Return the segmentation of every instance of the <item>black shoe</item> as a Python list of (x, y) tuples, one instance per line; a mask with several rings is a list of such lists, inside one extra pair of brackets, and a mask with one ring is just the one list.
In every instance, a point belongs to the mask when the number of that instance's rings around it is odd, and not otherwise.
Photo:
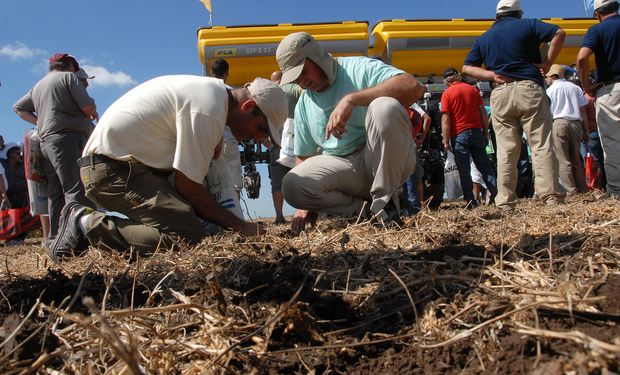
[(387, 229), (400, 229), (405, 225), (400, 216), (400, 212), (392, 200), (390, 200), (383, 209), (376, 214), (372, 224), (376, 227)]
[(60, 218), (60, 224), (57, 236), (47, 249), (50, 257), (55, 263), (59, 263), (63, 257), (74, 256), (87, 248), (86, 239), (80, 227), (80, 219), (87, 209), (86, 207), (74, 202), (71, 202), (63, 207)]

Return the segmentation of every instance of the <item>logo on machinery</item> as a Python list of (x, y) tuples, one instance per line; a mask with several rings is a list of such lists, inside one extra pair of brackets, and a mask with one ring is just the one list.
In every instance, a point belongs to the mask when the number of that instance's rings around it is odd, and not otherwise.
[(215, 49), (213, 55), (213, 56), (217, 58), (232, 57), (236, 56), (237, 52), (237, 48), (222, 48), (220, 49)]

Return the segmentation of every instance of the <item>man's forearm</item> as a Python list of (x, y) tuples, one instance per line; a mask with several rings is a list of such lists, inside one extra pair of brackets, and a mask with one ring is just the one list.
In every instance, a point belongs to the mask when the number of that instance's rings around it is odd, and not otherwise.
[(449, 142), (451, 137), (450, 130), (450, 124), (451, 126), (450, 119), (450, 115), (443, 112), (442, 117), (441, 123), (442, 129), (442, 138), (444, 142)]
[(550, 43), (550, 46), (547, 53), (547, 61), (549, 66), (554, 63), (561, 50), (563, 46), (566, 34), (562, 28), (559, 28)]
[(34, 113), (22, 111), (16, 111), (16, 114), (22, 119), (36, 126), (37, 124), (37, 117)]
[(493, 71), (487, 70), (483, 68), (469, 65), (464, 65), (462, 68), (462, 72), (470, 77), (485, 81), (495, 81), (495, 75)]
[(352, 93), (346, 96), (354, 106), (368, 106), (374, 99), (381, 97), (392, 97), (399, 101), (404, 107), (408, 107), (421, 98), (426, 91), (426, 87), (418, 82), (414, 77), (409, 74), (401, 74), (390, 78), (378, 85)]
[(231, 212), (223, 207), (214, 199), (209, 191), (202, 185), (191, 180), (180, 171), (176, 171), (175, 176), (175, 186), (180, 195), (190, 203), (199, 217), (207, 220), (226, 228), (231, 228), (238, 231), (243, 227), (245, 221), (239, 218)]

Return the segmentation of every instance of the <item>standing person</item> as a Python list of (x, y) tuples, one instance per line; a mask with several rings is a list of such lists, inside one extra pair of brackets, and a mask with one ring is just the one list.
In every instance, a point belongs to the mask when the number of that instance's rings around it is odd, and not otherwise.
[[(273, 204), (276, 214), (275, 224), (282, 224), (286, 223), (283, 211), (284, 198), (282, 192), (282, 183), (284, 176), (292, 169), (278, 162), (281, 151), (281, 145), (274, 145), (270, 149), (270, 154), (269, 175), (271, 183)], [(280, 86), (286, 95), (288, 100), (288, 112), (287, 121), (293, 121), (295, 108), (299, 98), (303, 90), (298, 85), (291, 83)], [(271, 81), (279, 85), (282, 77), (282, 72), (278, 70), (272, 73), (271, 77)]]
[[(517, 201), (516, 189), (518, 181), (518, 162), (522, 145), (521, 132), (525, 132), (532, 151), (536, 190), (543, 201), (548, 205), (555, 205), (559, 204), (557, 161), (553, 152), (552, 123), (549, 100), (545, 92), (541, 70), (546, 73), (555, 60), (564, 43), (565, 33), (560, 27), (534, 19), (522, 19), (523, 12), (519, 0), (499, 0), (496, 10), (496, 21), (491, 28), (477, 39), (464, 62), (463, 73), (477, 79), (491, 81), (494, 85), (490, 100), (493, 125), (497, 141), (497, 158), (498, 192), (495, 202), (499, 208), (514, 208)], [(550, 42), (545, 62), (541, 61), (540, 44)]]
[(14, 104), (13, 110), (23, 119), (36, 126), (41, 140), (41, 150), (43, 155), (48, 186), (50, 226), (49, 240), (57, 234), (61, 212), (66, 203), (78, 203), (82, 205), (92, 205), (84, 194), (84, 188), (80, 180), (79, 169), (76, 163), (93, 128), (90, 120), (98, 118), (95, 102), (88, 94), (85, 87), (74, 73), (79, 70), (79, 64), (74, 57), (65, 53), (57, 53), (49, 58), (49, 73), (34, 86), (31, 91)]
[[(607, 193), (620, 197), (620, 61), (620, 17), (618, 13), (619, 5), (616, 0), (594, 0), (594, 16), (601, 22), (589, 28), (582, 42), (582, 46), (577, 57), (577, 64), (579, 75), (585, 91), (596, 99), (596, 119), (604, 155), (604, 165), (607, 182)], [(589, 57), (594, 53), (597, 70), (597, 82), (592, 85), (588, 79), (589, 67)]]
[(551, 110), (553, 118), (553, 140), (555, 153), (558, 159), (560, 186), (568, 193), (586, 192), (585, 171), (580, 152), (582, 141), (588, 142), (587, 117), (585, 110), (587, 102), (580, 87), (564, 79), (564, 67), (554, 63), (546, 74), (546, 81), (549, 87), (546, 91), (551, 101)]
[(6, 145), (3, 136), (0, 135), (0, 176), (1, 174), (0, 183), (0, 210), (11, 208), (10, 200), (7, 194), (8, 184), (6, 177), (6, 172), (3, 166), (6, 160), (7, 152), (10, 146)]
[(421, 162), (420, 151), (430, 129), (431, 118), (417, 103), (413, 103), (407, 110), (411, 124), (411, 135), (416, 145), (416, 159), (417, 161), (414, 173), (406, 181), (404, 185), (404, 192), (406, 207), (405, 205), (404, 214), (410, 216), (415, 214), (420, 211), (422, 202), (424, 201), (424, 184), (423, 180), (424, 174), (424, 167)]
[(423, 95), (425, 88), (412, 76), (380, 61), (364, 57), (331, 57), (310, 34), (299, 32), (288, 35), (278, 46), (276, 56), (280, 69), (283, 73), (281, 84), (294, 82), (304, 89), (295, 110), (295, 153), (298, 163), (283, 179), (283, 194), (288, 203), (297, 209), (292, 222), (292, 231), (297, 232), (304, 229), (306, 222), (318, 212), (343, 216), (359, 215), (366, 201), (370, 201), (370, 212), (384, 224), (399, 223), (398, 195), (402, 185), (413, 172), (416, 161), (415, 145), (411, 139), (410, 124), (406, 109)]
[(443, 76), (448, 88), (441, 96), (442, 130), (443, 143), (445, 151), (452, 150), (459, 174), (462, 189), (467, 208), (473, 208), (479, 205), (474, 196), (471, 174), (471, 159), (483, 177), (490, 194), (490, 201), (493, 201), (497, 193), (496, 173), (486, 152), (486, 147), (489, 140), (489, 122), (481, 95), (477, 88), (462, 82), (460, 73), (453, 67), (446, 69)]
[(25, 175), (25, 170), (20, 147), (16, 145), (8, 148), (6, 160), (2, 162), (6, 175), (6, 179), (8, 183), (6, 191), (8, 198), (10, 202), (11, 208), (21, 208), (26, 206), (28, 202), (28, 190)]
[(594, 184), (594, 188), (597, 190), (603, 190), (606, 186), (606, 180), (604, 166), (604, 155), (598, 130), (596, 119), (596, 115), (595, 98), (586, 93), (584, 95), (588, 103), (585, 109), (587, 115), (588, 127), (588, 141), (583, 143), (581, 150), (582, 157), (585, 159), (589, 151), (595, 160), (598, 177)]
[(286, 118), (286, 98), (281, 89), (268, 80), (257, 78), (247, 87), (231, 90), (220, 79), (181, 75), (159, 77), (141, 84), (124, 95), (110, 106), (97, 125), (84, 150), (83, 157), (78, 160), (82, 180), (88, 197), (100, 207), (126, 215), (128, 219), (108, 216), (75, 203), (65, 207), (61, 227), (50, 251), (50, 257), (57, 262), (62, 258), (82, 249), (85, 239), (94, 246), (102, 245), (110, 249), (125, 250), (131, 247), (140, 252), (149, 252), (159, 246), (170, 248), (179, 239), (191, 245), (198, 244), (205, 235), (202, 219), (239, 232), (244, 235), (265, 234), (265, 229), (258, 224), (245, 221), (220, 205), (203, 184), (212, 161), (219, 156), (224, 127), (227, 123), (237, 140), (258, 140), (270, 136), (278, 143), (279, 130)]
[[(243, 188), (243, 180), (241, 162), (239, 148), (239, 143), (234, 136), (229, 126), (225, 126), (223, 138), (223, 149), (222, 156), (228, 167), (229, 174), (238, 198), (240, 197), (240, 193)], [(213, 62), (211, 72), (212, 76), (215, 78), (221, 79), (225, 84), (229, 75), (229, 65), (227, 61), (223, 59), (218, 59)], [(226, 85), (230, 90), (233, 87)]]

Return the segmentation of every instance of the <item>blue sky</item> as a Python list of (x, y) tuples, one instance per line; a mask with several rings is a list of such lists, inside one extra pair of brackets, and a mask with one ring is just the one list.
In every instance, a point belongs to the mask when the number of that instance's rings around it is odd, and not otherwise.
[[(30, 125), (17, 117), (12, 110), (12, 105), (46, 74), (48, 57), (55, 52), (67, 52), (77, 57), (81, 65), (97, 77), (91, 81), (89, 92), (96, 101), (100, 115), (115, 100), (134, 86), (156, 76), (171, 74), (193, 74), (200, 75), (202, 71), (196, 46), (196, 29), (209, 24), (209, 14), (199, 0), (106, 0), (82, 0), (78, 1), (56, 0), (0, 0), (0, 132), (7, 141), (20, 141)], [(400, 19), (494, 18), (496, 0), (384, 0), (377, 2), (340, 0), (284, 1), (266, 0), (260, 1), (212, 0), (214, 25), (239, 25), (344, 21), (349, 20), (368, 21), (371, 27), (380, 20)], [(525, 16), (539, 18), (560, 17), (585, 17), (584, 0), (521, 0)], [(273, 217), (268, 177), (260, 166), (263, 177), (261, 200), (247, 200), (251, 216)]]

